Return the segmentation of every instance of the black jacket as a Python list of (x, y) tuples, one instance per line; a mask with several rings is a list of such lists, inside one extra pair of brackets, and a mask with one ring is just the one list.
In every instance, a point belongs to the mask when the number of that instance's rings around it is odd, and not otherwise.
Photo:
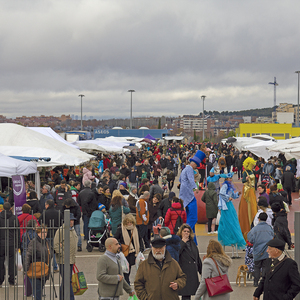
[[(63, 217), (62, 213), (53, 207), (48, 207), (48, 209), (44, 210), (42, 214), (39, 219), (39, 223), (47, 225), (48, 229), (47, 238), (52, 238), (53, 240), (56, 230), (62, 225), (63, 221)], [(55, 227), (54, 229), (50, 229), (53, 227)]]
[(160, 160), (161, 168), (163, 168), (163, 169), (167, 167), (167, 159), (165, 158), (161, 158)]
[(263, 300), (293, 300), (300, 291), (300, 277), (297, 264), (293, 259), (289, 258), (284, 258), (286, 259), (276, 266), (273, 272), (270, 271), (272, 260), (267, 258), (266, 267), (266, 271), (263, 275), (258, 287), (255, 291), (253, 295), (259, 298), (263, 292)]
[(291, 171), (287, 171), (283, 173), (282, 180), (282, 184), (284, 189), (293, 189), (294, 185), (294, 179), (295, 181), (294, 175)]
[(42, 213), (42, 210), (38, 199), (30, 199), (32, 200), (27, 200), (26, 203), (27, 204), (31, 206), (31, 210), (33, 214), (38, 213)]
[(158, 211), (157, 214), (158, 212), (158, 217), (162, 217), (165, 218), (165, 216), (167, 212), (167, 211), (171, 206), (171, 200), (170, 202), (169, 198), (166, 198), (162, 200), (159, 205)]
[(288, 244), (288, 246), (291, 246), (292, 242), (291, 241), (291, 237), (290, 232), (288, 226), (287, 214), (285, 211), (281, 211), (275, 214), (274, 230), (274, 233), (275, 237), (280, 239)]
[(57, 210), (61, 210), (64, 202), (67, 198), (72, 198), (72, 195), (70, 190), (67, 191), (67, 192), (59, 186), (55, 192), (54, 199), (55, 205), (56, 203), (56, 208)]
[(86, 187), (79, 193), (78, 198), (78, 203), (80, 207), (81, 205), (82, 210), (82, 214), (87, 216), (90, 217), (93, 212), (98, 209), (98, 203), (94, 193), (93, 192), (90, 187)]
[(69, 209), (64, 205), (62, 208), (62, 214), (64, 217), (64, 211), (67, 209), (71, 210), (70, 211), (70, 213), (74, 213), (73, 214), (76, 219), (75, 221), (74, 219), (74, 225), (76, 225), (80, 224), (81, 212), (80, 207), (73, 199), (73, 202)]
[(186, 274), (187, 278), (186, 285), (183, 289), (179, 291), (179, 294), (185, 296), (191, 295), (195, 295), (197, 289), (199, 285), (198, 271), (200, 275), (202, 272), (202, 263), (199, 254), (198, 248), (193, 240), (190, 240), (189, 242), (191, 246), (191, 250), (190, 251), (186, 243), (181, 240), (180, 245), (181, 247), (179, 251), (179, 264), (183, 272)]
[(270, 208), (272, 204), (276, 202), (280, 203), (281, 208), (284, 208), (284, 203), (283, 205), (284, 198), (280, 193), (276, 193), (270, 192), (269, 197), (269, 202)]
[[(8, 236), (9, 240), (9, 246), (13, 246), (16, 248), (20, 248), (20, 237), (19, 222), (17, 216), (13, 215), (11, 211), (9, 211), (3, 210), (0, 214), (0, 246), (3, 247), (7, 244), (5, 242), (7, 233), (6, 230), (9, 230)], [(18, 229), (4, 229), (2, 228), (7, 226), (10, 227), (18, 227)]]

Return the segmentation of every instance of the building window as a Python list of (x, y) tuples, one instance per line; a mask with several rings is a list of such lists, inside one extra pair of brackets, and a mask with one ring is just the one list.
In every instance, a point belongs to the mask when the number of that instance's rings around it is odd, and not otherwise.
[(270, 136), (270, 133), (262, 133), (262, 135), (266, 135)]
[(284, 133), (273, 133), (272, 136), (275, 137), (284, 137)]
[(247, 137), (250, 137), (250, 133), (247, 133)]
[(243, 134), (243, 137), (245, 137), (245, 134)]

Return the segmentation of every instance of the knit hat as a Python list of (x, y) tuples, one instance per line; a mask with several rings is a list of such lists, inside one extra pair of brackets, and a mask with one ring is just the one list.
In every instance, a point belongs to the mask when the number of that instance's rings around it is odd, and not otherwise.
[(282, 251), (284, 251), (285, 247), (285, 242), (277, 238), (271, 240), (265, 245), (276, 248)]
[(105, 207), (104, 205), (100, 203), (98, 207), (99, 210), (101, 211), (106, 208)]

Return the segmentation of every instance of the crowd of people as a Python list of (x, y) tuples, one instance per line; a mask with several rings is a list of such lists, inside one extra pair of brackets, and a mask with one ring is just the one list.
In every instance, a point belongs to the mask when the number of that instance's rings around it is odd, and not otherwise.
[[(49, 266), (52, 260), (53, 272), (60, 272), (62, 278), (66, 267), (70, 268), (70, 274), (75, 263), (75, 253), (89, 248), (92, 236), (90, 223), (95, 212), (101, 211), (103, 226), (111, 233), (102, 240), (104, 253), (100, 258), (97, 267), (100, 299), (121, 296), (123, 288), (130, 295), (136, 293), (139, 299), (162, 299), (161, 294), (168, 295), (168, 299), (178, 299), (178, 293), (184, 299), (209, 298), (204, 279), (227, 273), (232, 260), (224, 253), (223, 246), (232, 246), (232, 258), (239, 258), (238, 249), (246, 249), (246, 262), (254, 276), (255, 298), (267, 289), (264, 275), (270, 267), (268, 258), (273, 248), (280, 249), (287, 243), (289, 249), (294, 248), (288, 226), (287, 214), (292, 203), (291, 192), (299, 188), (295, 160), (286, 161), (283, 156), (271, 158), (266, 162), (261, 158), (256, 158), (250, 153), (241, 153), (228, 144), (201, 144), (193, 143), (186, 145), (173, 144), (144, 146), (140, 151), (121, 155), (99, 155), (97, 160), (90, 162), (83, 167), (69, 168), (59, 167), (44, 172), (40, 200), (37, 195), (33, 181), (26, 181), (26, 202), (22, 208), (22, 214), (17, 217), (13, 215), (14, 196), (9, 188), (0, 195), (4, 210), (0, 214), (0, 286), (4, 278), (5, 236), (3, 219), (9, 220), (9, 226), (20, 228), (9, 232), (9, 284), (14, 285), (16, 277), (15, 260), (15, 249), (21, 249), (24, 271), (28, 272), (34, 263), (41, 262)], [(218, 234), (218, 241), (211, 239), (208, 245), (206, 258), (202, 262), (199, 255), (195, 230), (197, 219), (197, 205), (196, 194), (203, 190), (202, 200), (205, 204), (209, 234)], [(65, 210), (70, 210), (70, 265), (64, 265), (64, 239), (62, 227)], [(45, 282), (51, 278), (51, 274), (45, 272), (42, 277), (28, 276), (35, 298), (40, 300)], [(134, 283), (134, 291), (130, 285), (130, 271), (140, 253), (145, 253), (150, 250), (148, 258), (140, 264)], [(128, 272), (123, 274), (117, 254), (125, 246), (129, 268)], [(232, 181), (235, 172), (243, 184), (243, 192), (237, 192)], [(300, 287), (299, 281), (291, 282), (294, 294)], [(237, 213), (232, 201), (241, 197)], [(175, 176), (179, 176), (179, 186), (174, 186)], [(215, 299), (229, 299), (228, 293)], [(218, 219), (213, 232), (212, 227), (214, 219)], [(64, 293), (63, 280), (59, 295)], [(277, 244), (269, 242), (275, 237)], [(75, 296), (71, 288), (71, 300)]]

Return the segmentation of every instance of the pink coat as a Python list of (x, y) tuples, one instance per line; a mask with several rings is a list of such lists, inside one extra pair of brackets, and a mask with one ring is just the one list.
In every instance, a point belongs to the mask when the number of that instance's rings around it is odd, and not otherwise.
[(93, 181), (95, 177), (96, 176), (93, 176), (91, 171), (89, 169), (85, 168), (83, 168), (83, 174), (82, 183), (84, 186), (84, 182), (88, 180)]

